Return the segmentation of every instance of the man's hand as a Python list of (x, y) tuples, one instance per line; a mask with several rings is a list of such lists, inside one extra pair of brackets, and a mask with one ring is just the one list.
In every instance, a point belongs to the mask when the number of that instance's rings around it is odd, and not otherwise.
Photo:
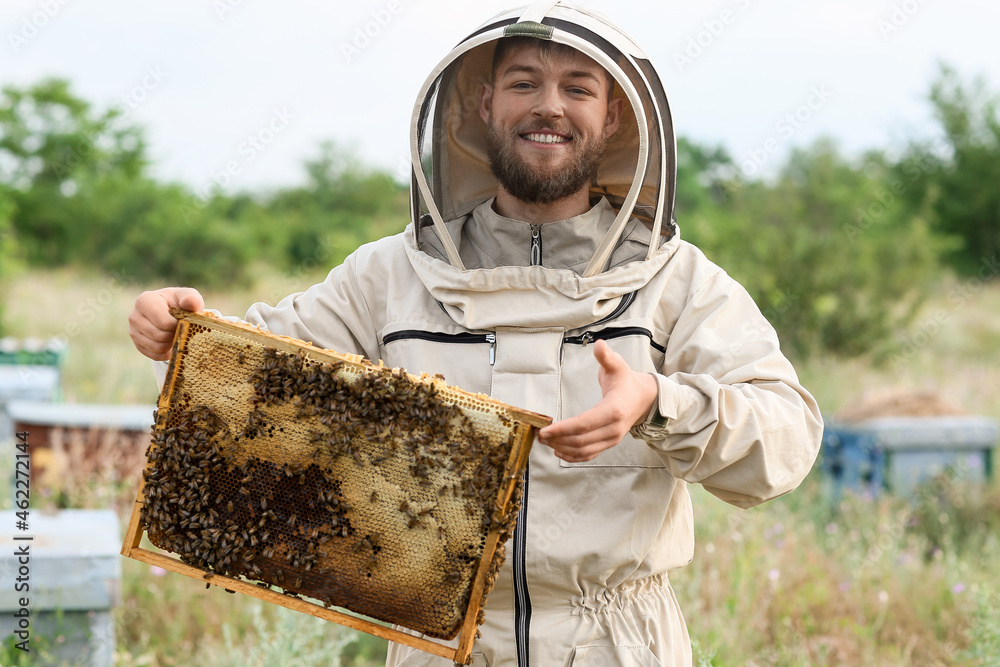
[(170, 314), (170, 309), (175, 307), (190, 311), (199, 311), (204, 309), (204, 300), (198, 291), (192, 288), (172, 287), (143, 293), (137, 298), (134, 308), (129, 317), (129, 334), (138, 351), (153, 360), (168, 360), (178, 320)]
[(556, 422), (540, 430), (538, 438), (539, 442), (552, 448), (556, 456), (568, 462), (584, 462), (593, 459), (601, 452), (619, 443), (631, 427), (645, 419), (658, 397), (658, 385), (650, 374), (633, 371), (622, 356), (611, 350), (603, 340), (598, 340), (594, 347), (594, 355), (600, 365), (598, 377), (603, 397), (594, 407), (574, 417)]

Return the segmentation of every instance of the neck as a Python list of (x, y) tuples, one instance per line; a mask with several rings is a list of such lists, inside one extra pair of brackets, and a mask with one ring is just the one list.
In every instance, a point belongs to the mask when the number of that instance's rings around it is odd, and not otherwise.
[(589, 189), (584, 188), (572, 195), (548, 204), (530, 203), (516, 198), (500, 185), (495, 201), (495, 209), (498, 214), (504, 217), (533, 224), (538, 224), (563, 220), (580, 215), (590, 210)]

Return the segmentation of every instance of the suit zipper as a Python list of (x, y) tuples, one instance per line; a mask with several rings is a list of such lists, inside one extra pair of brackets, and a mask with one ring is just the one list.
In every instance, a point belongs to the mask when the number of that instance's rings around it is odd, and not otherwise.
[(585, 347), (596, 340), (608, 340), (622, 337), (640, 335), (649, 338), (651, 346), (662, 353), (666, 353), (666, 348), (654, 341), (651, 332), (641, 327), (621, 327), (619, 328), (612, 328), (596, 331), (586, 331), (579, 335), (575, 336), (567, 336), (563, 338), (563, 344), (578, 344)]
[(530, 266), (542, 266), (542, 250), (541, 225), (530, 224), (531, 232), (530, 259)]
[[(529, 477), (530, 464), (525, 468), (522, 502), (512, 540), (513, 559), (512, 570), (515, 600), (514, 619), (515, 644), (518, 667), (529, 667), (530, 663), (529, 647), (530, 637), (531, 605), (527, 582), (526, 561), (526, 543), (525, 534), (527, 518)], [(542, 266), (542, 248), (541, 225), (531, 225), (530, 266)]]
[(528, 509), (529, 478), (530, 464), (525, 469), (521, 505), (512, 540), (513, 560), (512, 564), (515, 608), (514, 626), (517, 663), (518, 667), (529, 667), (530, 663), (529, 648), (531, 611), (531, 603), (527, 585), (526, 564), (526, 546), (525, 531)]
[(489, 361), (490, 365), (495, 364), (496, 338), (495, 333), (483, 334), (476, 334), (464, 332), (451, 334), (418, 330), (403, 330), (384, 335), (382, 341), (383, 346), (400, 340), (413, 339), (453, 344), (490, 344)]

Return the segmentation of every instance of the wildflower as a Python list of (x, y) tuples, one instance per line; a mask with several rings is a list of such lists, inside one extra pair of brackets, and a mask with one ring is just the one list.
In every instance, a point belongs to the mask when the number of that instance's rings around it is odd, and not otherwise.
[(161, 577), (166, 574), (166, 570), (160, 567), (156, 566), (150, 566), (150, 573), (157, 577)]
[(780, 572), (777, 568), (772, 568), (768, 574), (769, 579), (773, 582), (778, 580), (780, 576)]
[(960, 582), (951, 587), (952, 593), (955, 595), (961, 594), (966, 588), (964, 583)]
[(889, 600), (889, 596), (887, 591), (883, 590), (878, 593), (878, 598), (879, 602), (883, 605), (887, 604)]

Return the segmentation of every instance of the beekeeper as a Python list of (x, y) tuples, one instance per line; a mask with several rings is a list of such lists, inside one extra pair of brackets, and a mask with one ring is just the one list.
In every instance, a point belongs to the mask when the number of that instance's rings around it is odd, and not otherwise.
[[(781, 352), (775, 333), (743, 288), (681, 237), (673, 215), (676, 161), (673, 125), (660, 79), (637, 44), (607, 20), (583, 9), (545, 2), (493, 18), (458, 45), (430, 75), (415, 105), (412, 132), (412, 222), (403, 233), (360, 247), (322, 283), (273, 305), (255, 304), (245, 319), (276, 332), (418, 372), (443, 373), (449, 383), (555, 417), (531, 452), (521, 514), (472, 656), (477, 665), (691, 665), (687, 628), (667, 576), (694, 556), (693, 517), (687, 483), (698, 483), (726, 502), (746, 508), (788, 492), (806, 476), (818, 451), (822, 427), (819, 409)], [(129, 322), (136, 348), (153, 359), (167, 359), (176, 321), (168, 313), (172, 305), (199, 311), (205, 305), (195, 289), (172, 288), (141, 294)], [(449, 665), (448, 661), (393, 643), (388, 665)]]

